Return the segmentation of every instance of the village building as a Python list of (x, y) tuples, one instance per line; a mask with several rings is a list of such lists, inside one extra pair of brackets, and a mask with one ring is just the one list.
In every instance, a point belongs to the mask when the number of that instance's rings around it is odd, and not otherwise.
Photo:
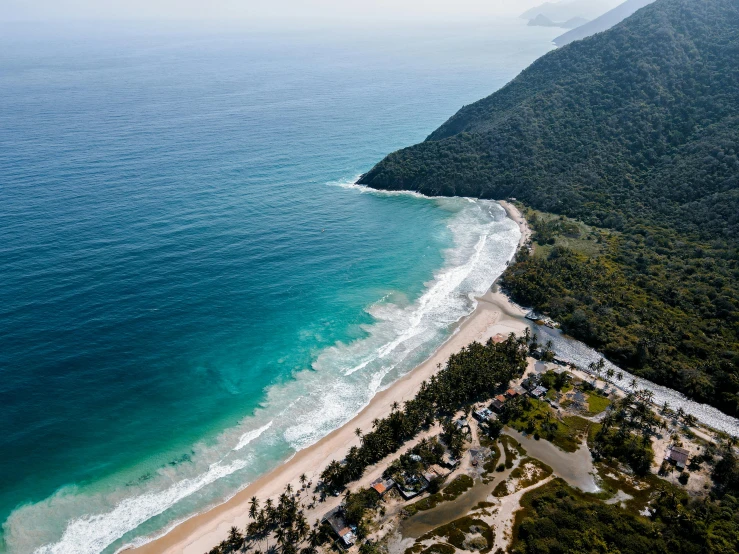
[(493, 412), (497, 413), (501, 413), (504, 407), (504, 401), (499, 400), (496, 396), (492, 401), (490, 405), (490, 408)]
[(486, 408), (482, 408), (477, 410), (473, 413), (473, 417), (480, 422), (486, 422), (492, 418), (493, 418), (493, 413), (490, 409)]
[(371, 488), (377, 492), (381, 498), (396, 485), (394, 479), (385, 479), (379, 478), (371, 483)]
[(539, 384), (539, 377), (536, 375), (531, 375), (525, 379), (521, 384), (523, 388), (527, 391), (531, 391), (536, 388)]
[(685, 466), (689, 457), (689, 451), (680, 447), (672, 446), (667, 455), (667, 460), (670, 462), (675, 464), (678, 469), (682, 470)]
[[(423, 475), (413, 475), (406, 473), (403, 477), (402, 481), (404, 481), (405, 485), (398, 484), (398, 490), (405, 501), (406, 500), (410, 500), (423, 493), (429, 487), (429, 482)], [(412, 486), (412, 489), (408, 486)]]
[(449, 451), (445, 451), (441, 459), (441, 465), (449, 469), (453, 469), (459, 464), (459, 460), (453, 457)]
[(357, 539), (355, 532), (347, 525), (344, 516), (344, 506), (341, 505), (328, 512), (324, 517), (322, 521), (328, 523), (333, 531), (339, 538), (342, 546), (346, 547), (350, 547), (354, 545)]
[(459, 418), (455, 423), (457, 429), (462, 430), (471, 431), (469, 423), (467, 419), (465, 418)]

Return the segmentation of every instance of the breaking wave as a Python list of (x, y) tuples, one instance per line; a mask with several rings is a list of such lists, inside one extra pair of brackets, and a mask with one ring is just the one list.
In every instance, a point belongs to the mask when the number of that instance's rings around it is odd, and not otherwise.
[(190, 456), (179, 464), (165, 464), (141, 477), (141, 469), (128, 474), (83, 487), (66, 487), (42, 502), (22, 506), (14, 511), (3, 526), (10, 552), (34, 552), (40, 554), (93, 554), (118, 551), (129, 545), (140, 545), (174, 524), (234, 495), (250, 482), (345, 423), (367, 405), (374, 395), (424, 360), (454, 332), (459, 321), (474, 310), (477, 297), (485, 293), (513, 255), (520, 237), (518, 226), (506, 216), (504, 211), (496, 202), (458, 198), (429, 198), (413, 193), (384, 193), (346, 184), (346, 188), (362, 193), (412, 196), (423, 202), (432, 202), (448, 212), (448, 226), (454, 245), (444, 252), (444, 264), (416, 299), (407, 300), (404, 291), (395, 291), (370, 304), (365, 310), (372, 316), (372, 323), (364, 327), (364, 337), (348, 343), (338, 343), (315, 354), (311, 370), (296, 373), (291, 381), (270, 387), (260, 408), (235, 427), (222, 432), (217, 438), (194, 445)]

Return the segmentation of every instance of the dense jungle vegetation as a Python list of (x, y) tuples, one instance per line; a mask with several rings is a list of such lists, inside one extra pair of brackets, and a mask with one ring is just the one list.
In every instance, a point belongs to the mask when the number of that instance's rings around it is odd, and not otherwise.
[[(735, 415), (739, 414), (739, 60), (739, 3), (734, 0), (658, 0), (609, 31), (569, 45), (543, 56), (500, 91), (459, 111), (423, 143), (392, 153), (358, 181), (379, 189), (411, 189), (431, 195), (459, 195), (498, 199), (513, 197), (537, 210), (569, 217), (605, 232), (598, 252), (584, 252), (565, 246), (550, 249), (547, 257), (522, 255), (506, 272), (503, 284), (517, 301), (549, 313), (563, 324), (564, 330), (594, 346), (622, 367)], [(554, 230), (564, 236), (568, 229)]]
[(650, 507), (651, 515), (647, 517), (632, 513), (615, 505), (609, 505), (569, 487), (562, 480), (558, 479), (527, 494), (522, 500), (523, 510), (517, 518), (516, 539), (511, 550), (514, 554), (589, 554), (593, 553), (612, 554), (642, 554), (647, 552), (657, 554), (700, 554), (707, 553), (724, 554), (735, 553), (739, 547), (739, 503), (734, 496), (715, 497), (690, 501), (685, 493), (666, 484), (656, 495)]

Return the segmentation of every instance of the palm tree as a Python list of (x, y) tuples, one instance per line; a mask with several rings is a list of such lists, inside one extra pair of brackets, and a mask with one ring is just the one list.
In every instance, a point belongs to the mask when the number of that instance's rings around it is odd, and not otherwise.
[(302, 486), (305, 487), (306, 481), (307, 481), (307, 477), (304, 472), (303, 474), (300, 475), (299, 480)]
[(245, 539), (243, 535), (236, 526), (232, 526), (229, 531), (227, 542), (229, 547), (233, 551), (239, 549), (244, 545)]
[(632, 378), (631, 382), (630, 383), (630, 387), (631, 387), (633, 391), (635, 391), (638, 384), (635, 378)]
[(258, 497), (254, 496), (250, 499), (249, 516), (252, 520), (256, 520), (259, 508), (259, 502)]
[(609, 367), (606, 371), (606, 376), (608, 381), (611, 382), (613, 377), (615, 374), (615, 370), (611, 367)]
[(355, 435), (359, 438), (361, 438), (363, 433), (362, 432), (361, 428), (357, 427), (354, 432)]

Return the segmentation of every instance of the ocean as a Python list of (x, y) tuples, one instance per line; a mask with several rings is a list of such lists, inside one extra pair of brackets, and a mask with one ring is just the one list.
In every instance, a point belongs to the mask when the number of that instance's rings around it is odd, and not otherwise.
[(118, 551), (233, 495), (240, 488), (350, 419), (380, 390), (421, 362), (448, 337), (513, 255), (519, 232), (497, 203), (464, 199), (429, 199), (410, 194), (380, 194), (350, 185), (388, 152), (420, 141), (460, 107), (495, 91), (548, 49), (557, 31), (512, 21), (422, 27), (265, 29), (132, 25), (3, 26), (0, 30), (0, 479), (1, 551), (89, 554)]

